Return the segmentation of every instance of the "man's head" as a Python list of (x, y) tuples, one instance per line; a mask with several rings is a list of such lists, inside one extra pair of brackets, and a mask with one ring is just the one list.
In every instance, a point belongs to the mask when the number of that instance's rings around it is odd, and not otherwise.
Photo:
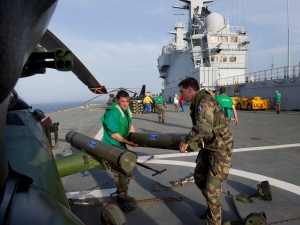
[(122, 110), (127, 110), (129, 105), (129, 95), (126, 91), (122, 90), (120, 90), (117, 94), (116, 96), (118, 105), (119, 105)]
[(199, 90), (199, 85), (198, 81), (195, 78), (189, 77), (181, 81), (178, 85), (178, 86), (180, 89), (181, 96), (183, 97), (186, 102), (190, 102), (193, 101), (196, 94)]
[(277, 90), (274, 92), (278, 93), (278, 90)]
[(220, 90), (220, 94), (225, 94), (226, 92), (226, 88), (225, 87), (221, 87)]

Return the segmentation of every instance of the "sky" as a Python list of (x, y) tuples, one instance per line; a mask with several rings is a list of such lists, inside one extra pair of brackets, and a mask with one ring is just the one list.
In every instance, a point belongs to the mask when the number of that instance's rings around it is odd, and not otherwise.
[[(139, 93), (142, 85), (146, 84), (146, 91), (156, 94), (161, 93), (163, 79), (159, 78), (159, 73), (157, 67), (157, 59), (162, 49), (174, 35), (168, 34), (167, 31), (173, 31), (175, 23), (179, 21), (188, 22), (188, 11), (172, 8), (173, 5), (184, 5), (182, 1), (174, 0), (111, 0), (107, 1), (91, 0), (60, 0), (53, 15), (48, 28), (80, 59), (99, 82), (106, 87), (109, 92), (120, 87)], [(246, 61), (247, 72), (252, 71), (259, 71), (267, 69), (287, 66), (288, 62), (288, 31), (289, 29), (290, 65), (298, 65), (300, 60), (300, 13), (300, 0), (215, 0), (211, 3), (206, 4), (211, 12), (219, 12), (224, 18), (228, 18), (231, 26), (243, 26), (247, 34), (251, 36), (251, 42)], [(38, 103), (71, 102), (84, 102), (93, 98), (97, 97), (92, 103), (96, 101), (107, 101), (108, 95), (99, 96), (94, 94), (71, 72), (61, 72), (48, 68), (46, 74), (39, 74), (31, 77), (19, 79), (15, 88), (20, 96), (29, 104)]]

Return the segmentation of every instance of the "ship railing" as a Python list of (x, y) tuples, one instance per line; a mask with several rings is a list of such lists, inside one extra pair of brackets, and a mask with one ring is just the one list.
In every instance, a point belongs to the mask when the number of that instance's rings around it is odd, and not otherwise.
[[(169, 54), (173, 51), (176, 50), (176, 42), (175, 44), (176, 39), (172, 39), (168, 41), (168, 45), (164, 46), (165, 50), (164, 49), (164, 53), (159, 54), (158, 57), (159, 58), (164, 54)], [(181, 51), (186, 51), (189, 47), (188, 43), (185, 43), (185, 45)]]
[[(217, 32), (221, 32), (219, 31), (226, 29), (227, 27), (226, 25), (220, 29), (219, 30), (219, 26), (211, 25), (208, 27), (207, 27), (203, 33), (204, 35), (208, 33), (209, 32), (216, 32), (216, 30), (218, 30)], [(242, 34), (240, 33), (245, 33), (244, 31), (244, 27), (238, 26), (230, 26), (229, 31), (233, 33)]]
[(254, 72), (236, 76), (228, 77), (220, 79), (217, 80), (217, 86), (231, 85), (236, 83), (241, 84), (249, 82), (254, 82), (272, 80), (276, 80), (285, 78), (289, 78), (296, 77), (300, 76), (300, 65), (296, 65), (294, 66), (288, 66), (276, 68), (271, 68), (271, 69)]
[(241, 34), (241, 33), (245, 33), (244, 28), (245, 27), (237, 26), (230, 26), (230, 32)]

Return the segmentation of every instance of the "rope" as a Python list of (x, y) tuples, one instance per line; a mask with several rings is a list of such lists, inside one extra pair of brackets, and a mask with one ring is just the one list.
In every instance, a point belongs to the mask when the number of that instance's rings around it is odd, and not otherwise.
[[(194, 178), (193, 176), (191, 177), (184, 179), (186, 180), (180, 181), (175, 181), (172, 186), (166, 186), (158, 182), (154, 183), (152, 187), (152, 191), (157, 192), (162, 192), (173, 189), (174, 188), (181, 187), (187, 184), (192, 183), (194, 182)], [(159, 189), (155, 187), (158, 186), (163, 187)]]
[[(92, 206), (96, 207), (97, 206), (101, 206), (116, 203), (115, 197), (111, 196), (117, 193), (111, 193), (110, 196), (112, 200), (111, 201), (103, 202), (93, 202), (79, 201), (75, 201), (73, 200), (78, 199), (85, 196), (92, 191), (113, 181), (115, 179), (112, 179), (112, 180), (102, 185), (92, 189), (91, 190), (86, 192), (81, 195), (71, 199), (68, 199), (70, 205)], [(193, 176), (180, 181), (175, 181), (172, 186), (167, 186), (162, 184), (158, 182), (155, 182), (152, 187), (152, 191), (157, 192), (162, 192), (186, 185), (194, 182), (194, 178)], [(172, 201), (174, 202), (179, 201), (183, 201), (183, 197), (179, 197), (171, 196), (172, 197), (161, 198), (157, 198), (138, 200), (131, 201), (128, 203), (133, 204), (146, 204), (164, 202)], [(231, 196), (235, 198), (240, 197), (242, 198), (240, 199), (238, 198), (239, 201), (250, 203), (255, 203), (255, 201), (258, 197), (254, 195), (242, 195), (236, 196), (232, 195), (229, 191), (227, 192), (222, 192), (225, 194)], [(300, 217), (295, 217), (297, 218), (292, 218), (284, 220), (275, 221), (273, 222), (267, 223), (267, 225), (279, 224), (281, 223), (293, 221), (300, 220)], [(129, 179), (136, 179), (134, 178), (140, 174), (138, 174), (134, 176)], [(242, 219), (238, 211), (236, 206), (235, 206), (239, 216)], [(227, 224), (232, 224), (229, 222), (235, 222), (233, 221), (228, 221)], [(235, 204), (235, 199), (233, 200), (234, 206)], [(161, 188), (157, 188), (158, 185)], [(255, 198), (255, 200), (254, 200), (250, 198)], [(245, 199), (247, 200), (242, 200)]]
[[(179, 197), (176, 197), (172, 196), (170, 197), (162, 198), (158, 198), (139, 200), (131, 201), (128, 203), (133, 204), (144, 204), (155, 203), (172, 201), (174, 202), (179, 201), (183, 201), (183, 198)], [(90, 202), (78, 201), (74, 201), (71, 199), (69, 199), (69, 204), (72, 205), (92, 206), (101, 206), (116, 203), (116, 201), (114, 200), (106, 202)]]
[(268, 225), (277, 224), (287, 222), (293, 221), (300, 220), (300, 217), (295, 217), (297, 218), (293, 218), (284, 220), (276, 221), (268, 223)]
[(87, 108), (84, 114), (80, 124), (77, 130), (77, 132), (79, 132), (79, 128), (80, 129), (84, 119), (85, 119), (86, 113), (87, 115), (88, 108)]
[(114, 182), (114, 178), (109, 181), (101, 185), (97, 186), (96, 187), (91, 189), (92, 190), (87, 191), (76, 197), (68, 199), (69, 201), (69, 203), (74, 201), (72, 200), (78, 199), (84, 197), (91, 192), (108, 184), (112, 182), (113, 180)]

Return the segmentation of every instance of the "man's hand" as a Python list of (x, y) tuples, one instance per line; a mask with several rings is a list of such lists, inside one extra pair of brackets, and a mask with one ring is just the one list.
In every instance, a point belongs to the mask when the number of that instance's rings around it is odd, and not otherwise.
[(188, 145), (185, 141), (185, 137), (184, 136), (180, 138), (181, 140), (179, 146), (180, 152), (184, 153), (188, 153), (187, 149)]
[(236, 119), (235, 118), (234, 123), (235, 126), (238, 125), (238, 120)]
[(126, 142), (126, 144), (132, 147), (137, 148), (138, 146), (139, 145), (132, 142), (128, 142), (130, 141)]
[(114, 134), (112, 134), (111, 137), (121, 143), (127, 144), (128, 145), (132, 147), (136, 147), (134, 148), (138, 147), (138, 144), (136, 144), (132, 142), (131, 142), (124, 138), (118, 133)]

